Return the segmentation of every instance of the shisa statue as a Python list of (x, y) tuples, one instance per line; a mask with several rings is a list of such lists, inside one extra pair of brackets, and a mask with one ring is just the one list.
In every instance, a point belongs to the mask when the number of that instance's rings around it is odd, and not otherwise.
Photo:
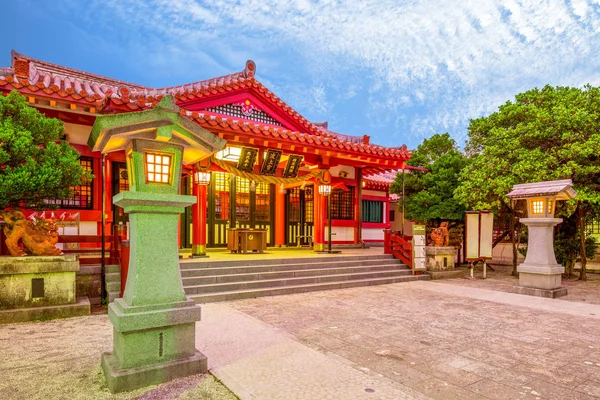
[(0, 211), (0, 217), (1, 215), (6, 223), (4, 230), (6, 238), (5, 242), (11, 255), (16, 256), (24, 256), (28, 254), (19, 245), (19, 240), (23, 243), (25, 247), (32, 255), (39, 256), (55, 256), (64, 254), (61, 250), (55, 247), (58, 241), (58, 228), (54, 219), (50, 218), (44, 218), (34, 221), (27, 220), (22, 212), (17, 210), (11, 210), (7, 211)]
[(434, 247), (441, 247), (449, 245), (449, 239), (448, 222), (442, 222), (439, 227), (434, 229), (430, 234), (430, 238)]

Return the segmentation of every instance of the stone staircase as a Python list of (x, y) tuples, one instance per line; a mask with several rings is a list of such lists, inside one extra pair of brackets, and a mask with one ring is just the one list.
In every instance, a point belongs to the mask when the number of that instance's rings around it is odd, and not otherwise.
[(121, 281), (120, 266), (117, 264), (113, 265), (105, 265), (105, 271), (106, 289), (108, 297), (108, 303), (113, 302), (115, 299), (120, 297), (121, 285)]
[(302, 258), (274, 258), (221, 261), (204, 260), (200, 261), (188, 261), (180, 263), (180, 270), (185, 293), (198, 303), (204, 303), (323, 290), (338, 289), (430, 279), (428, 275), (412, 275), (412, 271), (404, 264), (390, 255), (354, 255), (339, 255), (317, 256)]

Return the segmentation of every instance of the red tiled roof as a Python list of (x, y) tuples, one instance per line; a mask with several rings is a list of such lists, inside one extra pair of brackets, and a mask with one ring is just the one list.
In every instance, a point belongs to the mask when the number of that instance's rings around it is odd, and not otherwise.
[(315, 145), (328, 148), (332, 150), (338, 149), (346, 152), (352, 152), (372, 154), (376, 156), (381, 156), (406, 159), (410, 158), (410, 153), (405, 146), (399, 149), (353, 142), (342, 140), (328, 134), (315, 135), (284, 129), (279, 126), (268, 125), (255, 122), (208, 112), (194, 112), (182, 110), (182, 114), (204, 127), (208, 129), (216, 127), (226, 130), (253, 133), (258, 135), (269, 136), (274, 138), (300, 142), (300, 144)]
[(316, 124), (309, 121), (255, 79), (256, 64), (252, 61), (248, 60), (243, 71), (215, 78), (178, 86), (157, 89), (108, 78), (35, 59), (12, 51), (12, 68), (0, 68), (0, 89), (15, 89), (27, 93), (35, 93), (41, 91), (47, 95), (93, 104), (99, 111), (104, 110), (108, 105), (126, 110), (142, 110), (154, 107), (167, 94), (173, 95), (179, 103), (247, 88), (288, 115), (306, 129), (305, 133), (283, 129), (279, 127), (207, 112), (193, 112), (182, 110), (183, 114), (205, 127), (217, 127), (221, 129), (251, 133), (337, 149), (344, 151), (371, 154), (375, 156), (407, 160), (411, 155), (405, 146), (398, 148), (391, 148), (370, 144), (368, 136), (357, 137), (339, 134), (328, 130), (326, 123)]

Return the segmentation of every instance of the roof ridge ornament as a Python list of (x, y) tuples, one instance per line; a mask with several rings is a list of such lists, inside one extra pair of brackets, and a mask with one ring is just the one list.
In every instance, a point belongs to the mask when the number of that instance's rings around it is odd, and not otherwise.
[(247, 60), (245, 69), (243, 71), (244, 76), (248, 78), (253, 78), (256, 72), (256, 66), (255, 62), (251, 60)]

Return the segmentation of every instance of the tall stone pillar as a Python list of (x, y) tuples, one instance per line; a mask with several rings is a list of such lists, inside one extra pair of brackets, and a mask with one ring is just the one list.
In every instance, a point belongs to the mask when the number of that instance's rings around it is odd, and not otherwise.
[[(90, 149), (104, 153), (125, 150), (130, 189), (113, 196), (113, 202), (129, 214), (130, 228), (130, 256), (126, 287), (122, 297), (109, 304), (108, 315), (113, 327), (113, 351), (102, 353), (101, 364), (111, 392), (127, 391), (177, 378), (207, 372), (207, 358), (195, 348), (195, 325), (201, 318), (201, 308), (185, 294), (180, 277), (177, 240), (179, 214), (202, 198), (202, 193), (192, 196), (179, 194), (182, 164), (194, 164), (223, 148), (226, 142), (181, 116), (172, 96), (165, 96), (154, 109), (135, 113), (97, 116), (88, 141)], [(201, 225), (202, 211), (196, 215)]]

